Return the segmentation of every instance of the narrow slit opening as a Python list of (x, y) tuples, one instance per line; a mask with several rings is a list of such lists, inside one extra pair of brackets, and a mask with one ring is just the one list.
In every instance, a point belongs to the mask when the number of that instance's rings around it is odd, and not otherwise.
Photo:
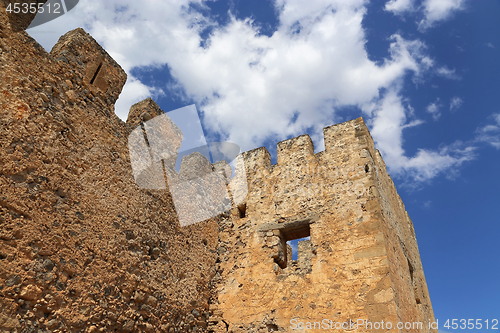
[(417, 281), (415, 281), (414, 276), (414, 269), (409, 259), (407, 258), (408, 265), (409, 269), (410, 276), (415, 298), (416, 304), (421, 304), (419, 289), (417, 286)]
[(246, 204), (243, 204), (238, 206), (239, 216), (241, 218), (245, 218), (246, 216)]
[(93, 84), (97, 76), (101, 69), (102, 65), (102, 63), (100, 63), (98, 67), (97, 68), (97, 69), (92, 78), (90, 81), (90, 84)]
[(413, 274), (414, 270), (412, 265), (409, 260), (410, 259), (407, 259), (409, 270), (410, 275), (412, 283), (414, 279)]

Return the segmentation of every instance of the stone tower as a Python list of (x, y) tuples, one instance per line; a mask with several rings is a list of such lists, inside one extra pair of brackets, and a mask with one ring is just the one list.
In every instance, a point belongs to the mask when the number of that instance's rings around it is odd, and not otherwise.
[[(215, 297), (211, 306), (210, 329), (216, 332), (242, 332), (297, 331), (308, 332), (312, 329), (338, 329), (348, 331), (357, 323), (356, 332), (385, 330), (389, 321), (393, 331), (416, 332), (434, 331), (428, 327), (434, 318), (412, 223), (390, 177), (380, 154), (374, 147), (373, 141), (362, 118), (324, 128), (325, 151), (315, 154), (310, 136), (304, 135), (277, 143), (277, 164), (271, 165), (270, 153), (264, 147), (243, 153), (248, 181), (248, 194), (245, 201), (220, 223), (217, 270), (213, 288)], [(311, 237), (298, 243), (298, 261), (292, 261), (289, 240)]]

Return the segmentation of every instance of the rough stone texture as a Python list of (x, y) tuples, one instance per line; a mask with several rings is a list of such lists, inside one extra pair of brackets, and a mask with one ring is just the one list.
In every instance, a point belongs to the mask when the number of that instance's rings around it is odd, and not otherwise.
[[(268, 151), (261, 147), (238, 156), (234, 179), (226, 162), (211, 165), (198, 154), (186, 157), (178, 174), (173, 167), (183, 134), (150, 98), (132, 106), (126, 124), (114, 114), (114, 104), (127, 77), (118, 64), (81, 28), (65, 34), (49, 54), (21, 29), (33, 18), (7, 16), (2, 0), (0, 15), (0, 332), (255, 332), (290, 331), (290, 320), (310, 321), (328, 319), (338, 323), (364, 319), (374, 322), (424, 322), (423, 328), (400, 331), (428, 331), (426, 323), (434, 319), (412, 223), (361, 118), (324, 129), (326, 150), (315, 155), (311, 139), (306, 135), (278, 143), (278, 164), (272, 165)], [(209, 197), (220, 197), (226, 190), (234, 207), (216, 218), (181, 228), (178, 213), (197, 215), (200, 207), (211, 211)], [(171, 184), (183, 186), (181, 194), (198, 200), (183, 200), (183, 206), (174, 208)], [(137, 164), (144, 175), (133, 178), (133, 145), (139, 145), (145, 153)], [(310, 240), (300, 242), (298, 260), (292, 261), (292, 251), (285, 241), (310, 236)], [(137, 187), (142, 178), (146, 189)], [(131, 134), (137, 141), (128, 141)]]
[[(278, 163), (271, 166), (269, 152), (264, 147), (243, 153), (248, 179), (248, 193), (242, 209), (233, 208), (231, 216), (220, 221), (217, 273), (213, 280), (214, 296), (210, 306), (209, 332), (252, 332), (291, 331), (292, 318), (305, 323), (327, 319), (340, 323), (360, 320), (392, 322), (394, 331), (429, 331), (428, 322), (434, 319), (412, 224), (397, 193), (363, 120), (361, 118), (324, 129), (326, 151), (314, 154), (312, 140), (306, 135), (278, 143)], [(303, 238), (310, 235), (310, 241), (299, 242), (298, 262), (290, 261), (290, 247), (285, 245), (287, 240)], [(422, 329), (397, 330), (397, 322), (422, 322)], [(356, 331), (380, 331), (360, 327)]]
[[(77, 73), (81, 78), (77, 79), (76, 86), (86, 95), (91, 94), (95, 96), (101, 97), (101, 102), (105, 108), (114, 110), (114, 104), (126, 80), (126, 74), (121, 68), (97, 42), (80, 27), (63, 35), (51, 50), (50, 55), (61, 63), (69, 64), (72, 71)], [(73, 87), (71, 80), (67, 80), (65, 90), (67, 99), (71, 102), (75, 101), (77, 97)], [(110, 115), (109, 111), (104, 111), (109, 118)]]
[[(49, 54), (26, 33), (12, 29), (2, 1), (0, 5), (0, 177), (0, 332), (162, 332), (199, 331), (206, 327), (210, 279), (215, 273), (217, 222), (208, 221), (181, 228), (168, 190), (143, 190), (135, 184), (128, 150), (128, 137), (132, 129), (114, 114), (114, 104), (126, 79), (124, 71), (93, 39), (80, 28), (65, 34)], [(147, 100), (153, 120), (157, 107)]]
[[(164, 114), (164, 113), (159, 107), (151, 98), (148, 98), (135, 104), (131, 106), (126, 123), (132, 128), (134, 128), (141, 123), (149, 120), (157, 116)], [(172, 126), (173, 129), (177, 126)], [(182, 138), (182, 135), (179, 136)]]

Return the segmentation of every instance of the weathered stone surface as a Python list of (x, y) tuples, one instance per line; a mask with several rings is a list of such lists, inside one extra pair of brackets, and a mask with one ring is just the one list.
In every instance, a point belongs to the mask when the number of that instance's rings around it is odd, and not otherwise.
[[(135, 104), (131, 106), (126, 123), (132, 128), (134, 128), (142, 122), (145, 122), (153, 118), (165, 114), (156, 103), (150, 98), (148, 98)], [(175, 129), (180, 132), (177, 127), (173, 125), (171, 129)], [(183, 135), (180, 135), (181, 140)]]
[[(271, 166), (268, 152), (263, 147), (243, 154), (248, 178), (248, 194), (244, 201), (245, 213), (234, 207), (231, 216), (219, 222), (219, 243), (226, 251), (218, 251), (217, 273), (214, 279), (214, 299), (210, 309), (209, 330), (216, 332), (246, 332), (291, 331), (291, 319), (302, 322), (321, 322), (324, 318), (339, 323), (361, 320), (392, 322), (394, 332), (398, 322), (422, 322), (422, 329), (412, 330), (429, 332), (428, 322), (434, 319), (411, 221), (408, 216), (383, 163), (363, 120), (359, 119), (324, 128), (326, 150), (315, 155), (311, 139), (306, 135), (278, 143), (278, 163)], [(298, 261), (291, 260), (291, 249), (284, 242), (309, 236), (311, 240), (298, 242)], [(373, 329), (359, 327), (356, 332), (367, 332)]]
[[(195, 309), (198, 313), (208, 312), (209, 284), (214, 273), (218, 227), (213, 219), (181, 229), (169, 191), (140, 189), (136, 184), (132, 172), (127, 139), (133, 128), (120, 120), (114, 113), (114, 104), (126, 79), (126, 74), (114, 60), (81, 28), (64, 35), (49, 54), (26, 33), (12, 26), (2, 1), (0, 7), (0, 332), (72, 332), (97, 331), (161, 332), (160, 326), (179, 331)], [(147, 100), (138, 105), (146, 105), (152, 117), (153, 101)], [(202, 328), (207, 325), (203, 323), (193, 322), (193, 328)]]
[[(359, 320), (424, 323), (423, 328), (408, 331), (430, 331), (425, 323), (434, 319), (412, 223), (361, 118), (324, 129), (326, 151), (315, 154), (310, 138), (306, 135), (278, 143), (278, 163), (272, 166), (269, 151), (262, 147), (239, 155), (234, 178), (230, 179), (231, 170), (225, 161), (211, 165), (197, 154), (186, 156), (179, 174), (173, 168), (183, 134), (151, 98), (133, 105), (126, 124), (114, 114), (114, 104), (127, 77), (122, 68), (81, 28), (64, 34), (49, 54), (21, 29), (33, 18), (7, 16), (3, 0), (0, 7), (0, 332), (56, 331), (61, 332), (255, 332), (291, 331), (290, 320), (309, 321), (329, 319), (339, 323)], [(220, 205), (233, 209), (205, 221), (181, 228), (177, 213), (197, 215), (201, 207), (208, 212), (217, 211)], [(129, 135), (136, 135), (136, 142), (145, 153), (142, 174), (133, 178)], [(192, 199), (175, 208), (164, 175), (168, 175), (180, 193)], [(298, 261), (292, 260), (292, 249), (285, 241), (310, 236), (310, 240), (299, 242)], [(136, 186), (143, 180), (147, 189)], [(209, 198), (225, 198), (222, 203)]]

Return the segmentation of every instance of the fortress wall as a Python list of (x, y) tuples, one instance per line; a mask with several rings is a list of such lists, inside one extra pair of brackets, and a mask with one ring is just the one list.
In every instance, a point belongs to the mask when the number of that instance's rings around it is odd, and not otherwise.
[[(390, 272), (390, 267), (382, 211), (376, 179), (373, 142), (361, 118), (324, 128), (326, 150), (315, 155), (310, 138), (306, 135), (278, 143), (278, 163), (271, 166), (269, 153), (264, 147), (243, 153), (248, 179), (248, 191), (243, 215), (241, 210), (233, 210), (231, 217), (220, 223), (217, 273), (214, 283), (215, 297), (211, 309), (210, 329), (215, 332), (265, 332), (275, 330), (292, 331), (290, 320), (295, 319), (303, 322), (327, 319), (337, 322), (364, 320), (397, 322), (400, 315)], [(310, 244), (301, 245), (302, 250), (309, 248), (311, 252), (298, 254), (302, 261), (291, 265), (283, 241), (294, 236), (304, 235), (304, 225), (310, 229)]]
[[(391, 178), (386, 171), (385, 165), (379, 152), (377, 150), (376, 155), (377, 186), (379, 190), (384, 224), (384, 232), (387, 248), (392, 250), (388, 251), (393, 288), (396, 294), (398, 307), (398, 315), (401, 322), (434, 322), (434, 316), (424, 275), (413, 224), (397, 191)], [(416, 332), (420, 330), (408, 330)]]
[[(188, 156), (177, 174), (171, 160), (183, 135), (150, 98), (132, 106), (126, 124), (114, 114), (114, 104), (127, 77), (121, 68), (82, 28), (64, 34), (49, 54), (21, 29), (31, 18), (6, 15), (3, 0), (0, 10), (0, 332), (18, 332), (30, 330), (76, 332), (173, 332), (177, 331), (248, 332), (291, 331), (291, 323), (331, 320), (333, 324), (362, 320), (392, 322), (434, 320), (412, 224), (362, 118), (324, 128), (325, 151), (315, 154), (310, 137), (305, 135), (278, 143), (278, 162), (272, 166), (269, 152), (261, 147), (238, 156), (235, 178), (228, 180), (229, 168), (222, 163), (211, 165), (196, 155)], [(177, 215), (181, 211), (196, 217), (198, 206), (210, 206), (207, 197), (222, 195), (227, 189), (237, 207), (212, 219), (181, 228)], [(128, 141), (130, 133), (149, 138), (143, 145), (150, 156), (162, 155), (156, 167), (144, 168), (136, 179), (132, 173)], [(173, 195), (166, 187), (165, 174), (171, 176), (174, 184), (212, 174), (222, 180), (217, 187), (207, 188), (210, 179), (200, 179), (201, 187), (189, 187), (184, 194), (203, 200), (183, 200), (182, 205), (174, 208)], [(310, 235), (310, 240), (300, 242), (298, 260), (293, 262), (287, 241)], [(150, 127), (159, 122), (165, 131)], [(149, 189), (139, 188), (135, 181), (142, 182)], [(357, 332), (374, 331), (361, 326)], [(172, 147), (161, 146), (166, 139)]]
[(126, 125), (114, 113), (114, 103), (125, 81), (126, 74), (83, 29), (74, 30), (62, 37), (49, 54), (24, 31), (15, 32), (6, 14), (4, 2), (0, 2), (0, 323), (0, 332), (53, 331), (58, 329), (65, 332), (167, 332), (188, 329), (200, 332), (206, 325), (206, 313), (210, 296), (208, 285), (214, 271), (217, 224), (212, 220), (181, 228), (168, 190), (142, 190), (135, 184), (131, 169), (127, 141), (133, 125)]

